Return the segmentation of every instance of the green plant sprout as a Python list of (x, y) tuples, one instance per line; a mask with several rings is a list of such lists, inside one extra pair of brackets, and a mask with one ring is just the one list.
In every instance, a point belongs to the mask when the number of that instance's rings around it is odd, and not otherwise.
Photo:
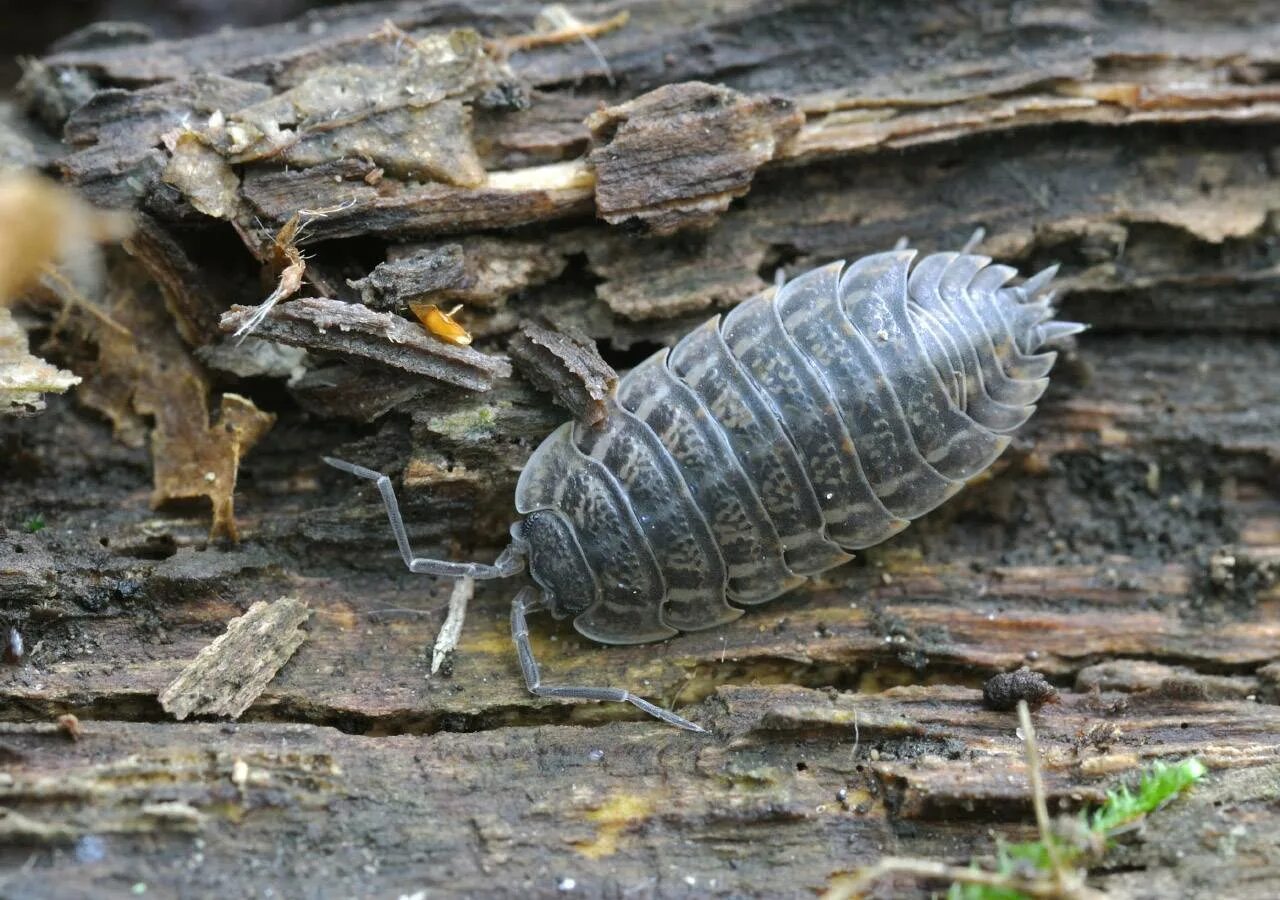
[(34, 534), (43, 530), (47, 525), (41, 514), (37, 513), (27, 520), (22, 526), (24, 531), (28, 534)]
[[(1173, 764), (1158, 761), (1142, 773), (1136, 794), (1124, 785), (1108, 791), (1103, 804), (1092, 812), (1080, 811), (1074, 837), (1065, 840), (1060, 835), (1044, 840), (998, 845), (995, 872), (1005, 875), (1027, 872), (1028, 868), (1044, 873), (1052, 871), (1049, 843), (1055, 844), (1061, 863), (1070, 865), (1079, 863), (1103, 850), (1113, 835), (1133, 825), (1152, 812), (1162, 807), (1202, 777), (1206, 771), (1199, 759), (1192, 758)], [(1021, 900), (1029, 896), (1017, 890), (957, 882), (952, 884), (947, 900)]]
[(889, 874), (903, 874), (928, 879), (952, 881), (947, 900), (1029, 900), (1034, 897), (1073, 900), (1103, 896), (1084, 884), (1087, 862), (1101, 857), (1117, 834), (1132, 827), (1182, 793), (1207, 773), (1204, 765), (1195, 757), (1171, 764), (1158, 761), (1142, 773), (1135, 793), (1125, 784), (1107, 791), (1105, 801), (1093, 811), (1082, 810), (1077, 817), (1055, 831), (1050, 826), (1034, 729), (1024, 700), (1017, 707), (1025, 744), (1029, 777), (1040, 839), (1031, 842), (998, 843), (994, 870), (984, 869), (973, 863), (965, 869), (932, 860), (888, 858), (864, 869), (826, 894), (828, 898), (856, 897), (878, 879)]

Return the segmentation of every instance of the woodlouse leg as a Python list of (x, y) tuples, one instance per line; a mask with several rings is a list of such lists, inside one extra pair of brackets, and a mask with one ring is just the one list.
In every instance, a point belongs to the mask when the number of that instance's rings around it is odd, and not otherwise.
[(707, 733), (704, 728), (669, 711), (661, 708), (625, 690), (616, 688), (575, 686), (554, 686), (541, 684), (539, 669), (530, 645), (526, 615), (538, 593), (533, 587), (524, 587), (513, 601), (511, 616), (511, 629), (521, 668), (528, 690), (535, 695), (555, 698), (621, 702), (626, 702), (656, 718), (686, 730), (702, 733)]
[(470, 562), (466, 563), (414, 557), (391, 481), (385, 474), (341, 460), (329, 457), (322, 457), (325, 463), (340, 470), (374, 482), (381, 493), (389, 520), (402, 557), (409, 570), (415, 573), (451, 577), (469, 577), (480, 580), (505, 578), (520, 572), (524, 566), (523, 549), (515, 544), (507, 547), (492, 564)]

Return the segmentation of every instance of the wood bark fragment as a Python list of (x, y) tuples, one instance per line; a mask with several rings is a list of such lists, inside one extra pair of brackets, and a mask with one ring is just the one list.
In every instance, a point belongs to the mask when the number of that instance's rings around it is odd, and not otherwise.
[[(446, 244), (415, 244), (393, 245), (388, 248), (388, 262), (374, 269), (373, 276), (385, 266), (389, 275), (400, 273), (411, 278), (421, 268), (429, 269), (420, 282), (426, 286), (416, 298), (409, 292), (419, 290), (406, 284), (397, 294), (405, 299), (430, 299), (441, 303), (456, 302), (489, 308), (500, 306), (512, 295), (549, 282), (561, 275), (566, 268), (568, 252), (565, 241), (550, 239), (528, 239), (474, 235)], [(437, 265), (445, 271), (437, 276)]]
[(205, 648), (158, 696), (163, 709), (179, 721), (193, 715), (226, 716), (235, 719), (248, 709), (307, 637), (301, 627), (312, 614), (305, 603), (290, 597), (283, 597), (271, 603), (260, 601), (254, 604), (242, 615), (228, 622), (226, 631)]
[(456, 581), (450, 593), (447, 615), (433, 646), (431, 656), (430, 675), (436, 675), (450, 654), (453, 653), (461, 637), (469, 602), (474, 593), (474, 581), (469, 578), (461, 578)]
[(460, 287), (466, 277), (463, 248), (458, 244), (448, 244), (437, 247), (419, 249), (410, 254), (404, 253), (376, 266), (366, 277), (350, 281), (350, 287), (359, 291), (362, 302), (370, 309), (392, 311), (403, 310), (412, 302), (440, 296), (445, 292)]
[(215, 150), (207, 145), (194, 131), (182, 131), (174, 137), (169, 148), (171, 155), (162, 175), (163, 181), (173, 186), (186, 197), (198, 211), (214, 218), (231, 219), (238, 211), (240, 180), (228, 162)]
[(63, 393), (81, 382), (80, 378), (29, 353), (27, 334), (14, 319), (9, 309), (0, 306), (0, 414), (13, 415), (33, 414), (45, 408), (44, 395), (48, 393)]
[(804, 116), (786, 98), (748, 97), (730, 89), (696, 82), (661, 87), (626, 103), (597, 112), (586, 121), (594, 140), (589, 159), (596, 174), (596, 214), (612, 224), (635, 222), (654, 234), (663, 235), (688, 227), (708, 227), (733, 199), (747, 193), (756, 170), (774, 157), (780, 147), (798, 131)]
[[(335, 354), (364, 362), (373, 362), (473, 391), (487, 391), (494, 379), (508, 376), (511, 368), (506, 360), (438, 340), (426, 334), (420, 327), (392, 314), (373, 312), (361, 305), (317, 298), (302, 298), (276, 306), (263, 320), (255, 332), (261, 337), (287, 344)], [(253, 307), (234, 306), (222, 316), (221, 327), (224, 332), (235, 332), (254, 313)]]
[(536, 387), (549, 393), (578, 420), (586, 424), (597, 424), (606, 414), (605, 400), (616, 387), (618, 374), (600, 356), (594, 343), (579, 333), (559, 331), (533, 321), (525, 321), (508, 347), (516, 369)]

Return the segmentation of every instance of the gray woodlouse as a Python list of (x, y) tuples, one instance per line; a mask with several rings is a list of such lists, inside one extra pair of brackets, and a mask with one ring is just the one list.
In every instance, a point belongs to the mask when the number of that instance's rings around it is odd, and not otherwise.
[(511, 629), (528, 689), (539, 696), (628, 702), (669, 723), (701, 732), (698, 726), (622, 689), (543, 685), (529, 645), (526, 612), (544, 609), (559, 619), (570, 614), (579, 633), (609, 645), (643, 643), (731, 622), (748, 606), (774, 599), (815, 575), (850, 560), (852, 551), (880, 543), (950, 497), (1000, 455), (1046, 388), (1056, 354), (1038, 349), (1085, 327), (1055, 320), (1048, 286), (1056, 266), (1011, 286), (1016, 270), (967, 251), (931, 254), (912, 266), (916, 251), (901, 249), (819, 267), (744, 302), (641, 363), (621, 379), (605, 421), (596, 427), (567, 422), (536, 448), (517, 484), (512, 543), (492, 565), (414, 558), (388, 477), (332, 458), (329, 464), (378, 483), (403, 560), (412, 572), (454, 577), (505, 578), (528, 568), (532, 582), (513, 599)]

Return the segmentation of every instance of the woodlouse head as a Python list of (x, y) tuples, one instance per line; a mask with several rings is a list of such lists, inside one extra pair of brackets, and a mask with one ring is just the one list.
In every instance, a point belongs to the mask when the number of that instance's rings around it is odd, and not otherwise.
[(598, 600), (599, 592), (594, 573), (588, 564), (571, 525), (559, 511), (544, 509), (530, 512), (518, 526), (520, 533), (517, 539), (526, 542), (529, 574), (540, 589), (545, 608), (558, 618), (578, 614)]

